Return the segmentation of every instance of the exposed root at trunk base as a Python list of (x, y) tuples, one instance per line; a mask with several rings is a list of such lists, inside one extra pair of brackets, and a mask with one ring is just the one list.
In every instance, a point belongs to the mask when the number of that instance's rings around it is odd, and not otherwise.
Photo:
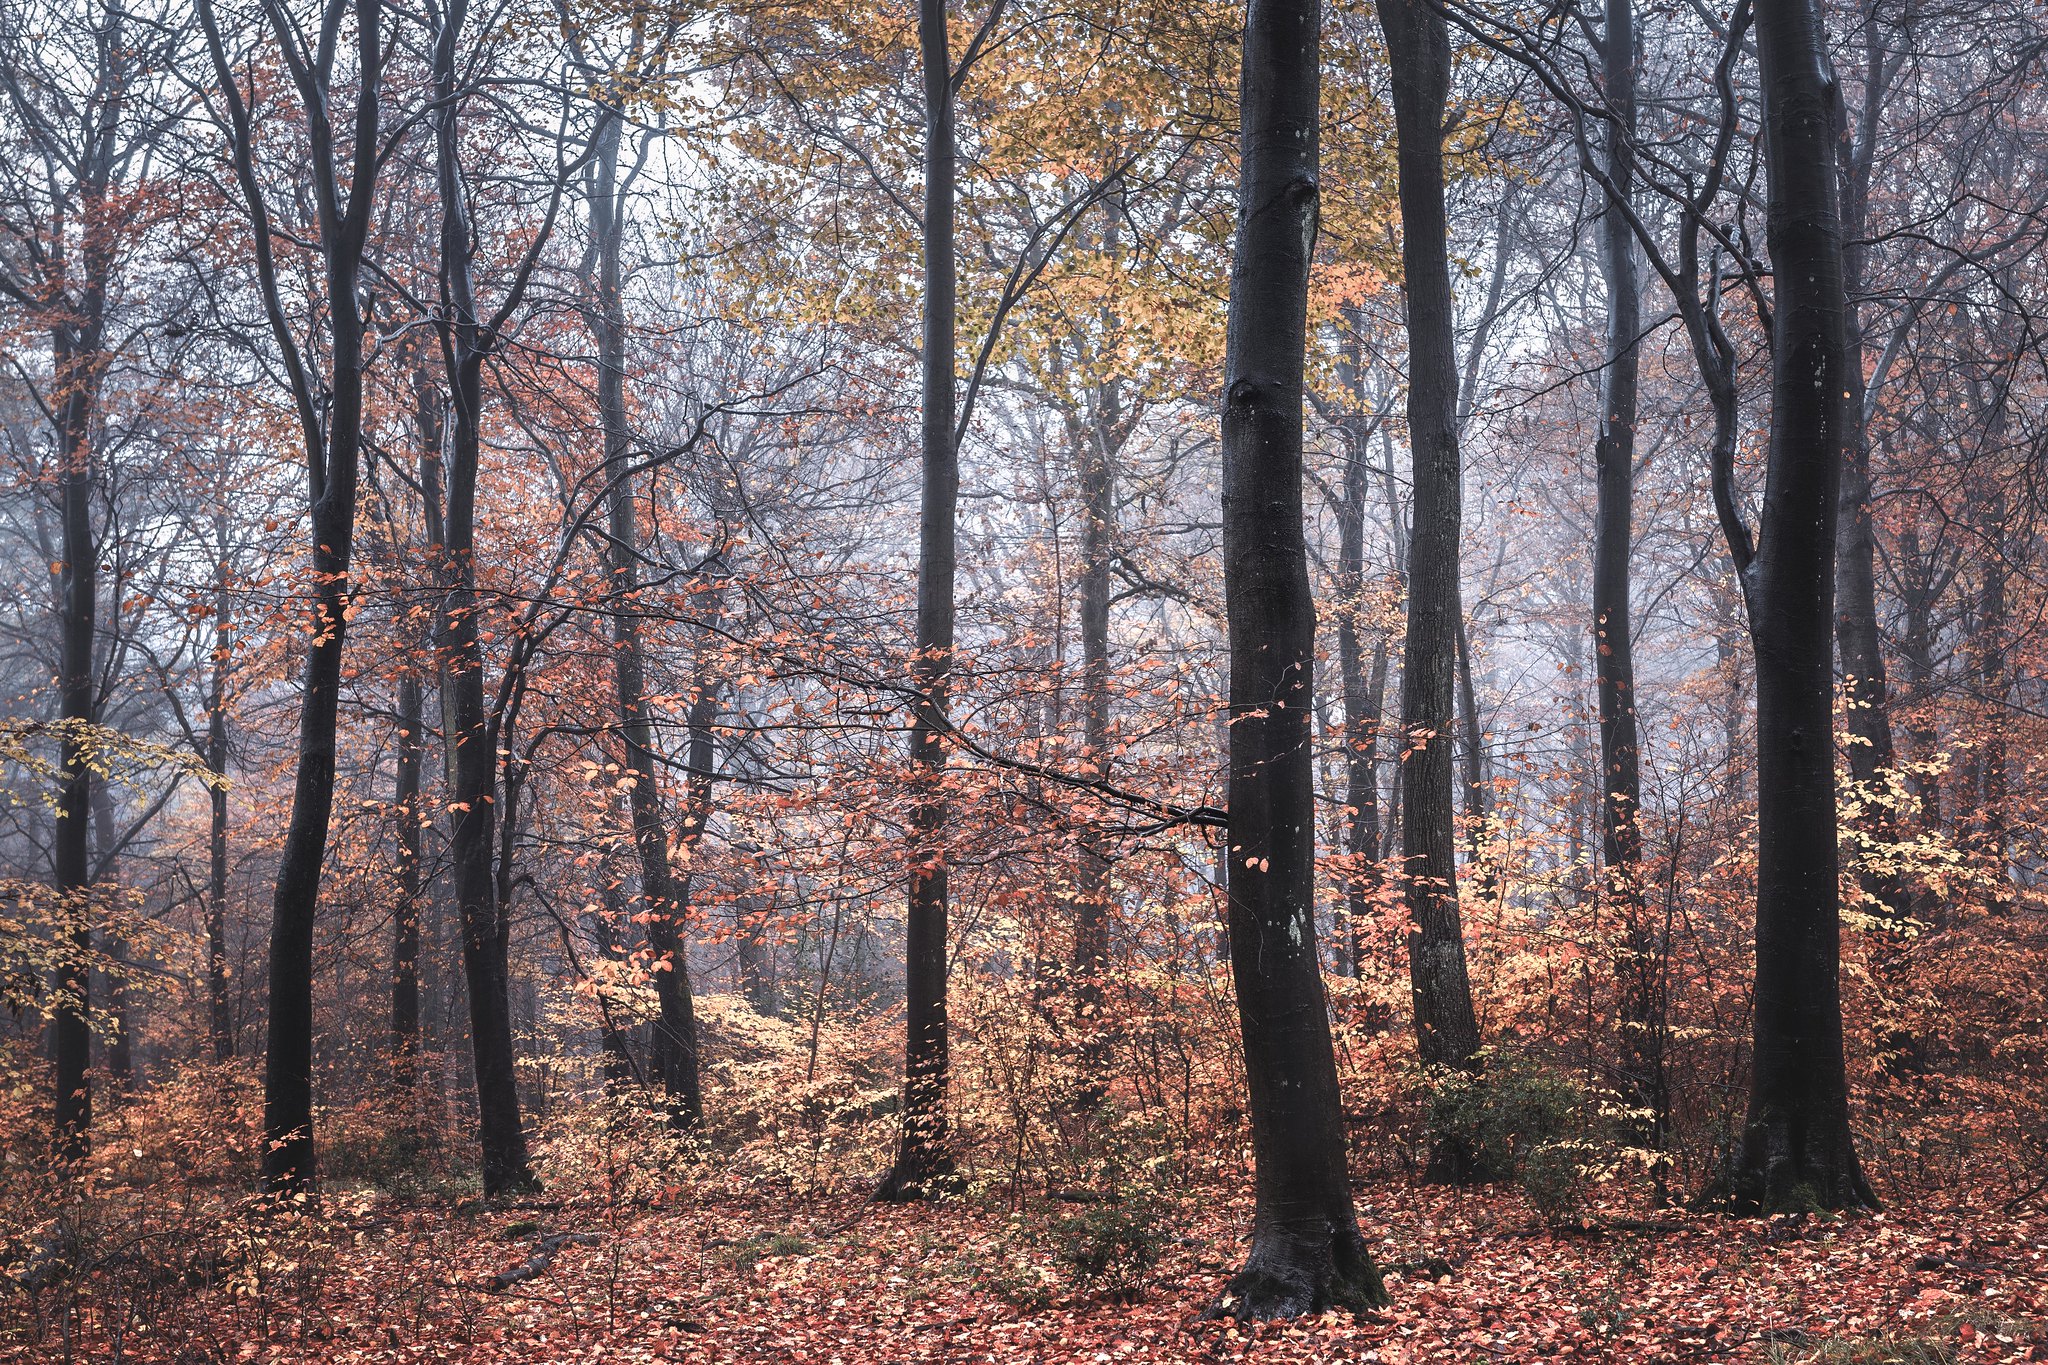
[(1826, 1141), (1785, 1119), (1751, 1124), (1733, 1161), (1702, 1197), (1701, 1205), (1744, 1216), (1824, 1211), (1876, 1210), (1882, 1207), (1862, 1172), (1846, 1127)]
[(1226, 1318), (1247, 1321), (1287, 1319), (1341, 1309), (1357, 1314), (1389, 1303), (1384, 1284), (1355, 1225), (1330, 1223), (1313, 1233), (1267, 1229), (1255, 1231), (1254, 1242), (1243, 1268), (1229, 1281), (1220, 1297), (1201, 1315), (1205, 1321)]
[(966, 1182), (956, 1171), (950, 1154), (941, 1153), (912, 1159), (901, 1156), (881, 1181), (872, 1198), (875, 1203), (902, 1204), (957, 1195), (964, 1193)]

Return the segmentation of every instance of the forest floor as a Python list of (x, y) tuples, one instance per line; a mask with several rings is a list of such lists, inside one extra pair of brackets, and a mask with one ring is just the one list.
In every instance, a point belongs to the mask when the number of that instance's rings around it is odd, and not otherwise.
[[(0, 1359), (178, 1362), (670, 1361), (773, 1365), (864, 1365), (868, 1362), (1485, 1362), (1555, 1359), (1616, 1361), (1939, 1362), (2048, 1359), (2048, 1218), (1959, 1199), (1846, 1220), (1819, 1216), (1748, 1222), (1680, 1212), (1633, 1219), (1594, 1212), (1579, 1230), (1544, 1229), (1518, 1193), (1381, 1186), (1361, 1191), (1360, 1217), (1387, 1272), (1393, 1305), (1377, 1314), (1247, 1326), (1196, 1320), (1242, 1256), (1249, 1206), (1235, 1191), (1184, 1200), (1156, 1240), (1157, 1261), (1110, 1289), (1093, 1288), (1048, 1226), (1060, 1210), (1015, 1219), (1000, 1203), (965, 1200), (901, 1207), (676, 1192), (664, 1207), (605, 1207), (539, 1200), (506, 1205), (334, 1197), (316, 1219), (239, 1223), (240, 1252), (192, 1259), (208, 1233), (175, 1250), (109, 1252), (98, 1270), (0, 1305)], [(188, 1256), (178, 1275), (137, 1276), (138, 1257)], [(531, 1278), (494, 1289), (493, 1280), (525, 1265)]]

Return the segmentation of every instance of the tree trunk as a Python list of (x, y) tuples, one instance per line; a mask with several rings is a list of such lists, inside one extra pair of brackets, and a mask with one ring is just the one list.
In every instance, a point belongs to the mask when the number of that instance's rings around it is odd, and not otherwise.
[(622, 257), (626, 206), (619, 171), (623, 116), (608, 108), (598, 139), (589, 211), (599, 256), (598, 305), (591, 320), (598, 348), (598, 405), (605, 443), (614, 658), (614, 696), (627, 768), (632, 775), (629, 803), (658, 1011), (652, 1055), (671, 1123), (681, 1128), (695, 1127), (702, 1119), (698, 1032), (682, 927), (683, 906), (677, 896), (655, 755), (652, 719), (645, 701), (645, 653), (635, 597), (641, 553), (631, 463), (631, 433), (624, 391), (627, 335), (623, 301)]
[[(316, 1178), (312, 1110), (314, 924), (332, 812), (342, 655), (352, 592), (350, 581), (364, 402), (364, 337), (360, 269), (376, 197), (384, 43), (380, 0), (354, 0), (353, 109), (346, 188), (334, 133), (331, 78), (336, 46), (324, 44), (296, 83), (312, 156), (306, 169), (316, 210), (328, 381), (321, 388), (295, 358), (288, 368), (308, 465), (310, 606), (292, 804), (276, 874), (270, 936), (262, 1172), (265, 1191), (278, 1194), (310, 1190)], [(212, 0), (199, 0), (198, 9), (231, 137), (231, 156), (255, 239), (259, 284), (279, 352), (297, 358), (307, 351), (285, 321), (273, 257), (273, 232), (256, 170), (253, 118), (223, 44)]]
[(532, 1186), (517, 1089), (509, 994), (509, 926), (500, 911), (494, 864), (497, 799), (497, 731), (485, 702), (474, 539), (484, 361), (492, 340), (479, 325), (471, 276), (472, 237), (460, 168), (457, 60), (467, 0), (452, 0), (434, 49), (437, 166), (441, 213), (440, 264), (448, 307), (442, 330), (451, 400), (439, 637), (446, 759), (452, 814), (448, 854), (462, 934), (485, 1195), (490, 1198)]
[[(1864, 60), (1863, 103), (1855, 130), (1845, 130), (1842, 212), (1847, 345), (1843, 448), (1844, 454), (1837, 561), (1840, 599), (1836, 623), (1850, 776), (1864, 794), (1864, 832), (1881, 845), (1897, 844), (1901, 837), (1901, 820), (1884, 787), (1896, 763), (1888, 684), (1877, 611), (1871, 467), (1866, 417), (1864, 335), (1860, 306), (1869, 254), (1865, 241), (1870, 182), (1887, 81), (1886, 53), (1873, 7), (1865, 3), (1861, 15)], [(1911, 898), (1901, 878), (1857, 860), (1857, 879), (1880, 917), (1902, 926), (1911, 915)]]
[(416, 1084), (420, 1039), (420, 979), (419, 975), (421, 871), (421, 794), (424, 745), (424, 705), (418, 672), (408, 667), (399, 680), (399, 726), (396, 779), (393, 804), (398, 824), (398, 898), (394, 918), (391, 1012), (391, 1058), (394, 1083), (410, 1091)]
[(922, 491), (915, 661), (917, 697), (909, 747), (917, 784), (910, 821), (912, 837), (905, 947), (906, 1059), (901, 1138), (895, 1162), (877, 1196), (892, 1201), (916, 1198), (953, 1179), (953, 1160), (946, 1111), (949, 1045), (946, 1008), (948, 884), (943, 836), (948, 815), (943, 783), (947, 757), (945, 736), (954, 644), (958, 457), (956, 432), (955, 355), (957, 322), (954, 211), (956, 168), (953, 85), (945, 0), (919, 0), (919, 34), (926, 118), (923, 223)]
[(1385, 1293), (1357, 1224), (1352, 1202), (1339, 1089), (1316, 938), (1312, 675), (1315, 627), (1303, 527), (1303, 404), (1308, 280), (1318, 224), (1319, 6), (1316, 0), (1252, 0), (1245, 27), (1241, 95), (1241, 181), (1228, 321), (1223, 422), (1223, 524), (1230, 667), (1228, 749), (1228, 926), (1251, 1118), (1255, 1195), (1251, 1249), (1210, 1314), (1250, 1319), (1281, 1318), (1385, 1302)]
[(1834, 778), (1832, 637), (1836, 531), (1851, 385), (1836, 155), (1839, 102), (1815, 0), (1761, 0), (1756, 16), (1769, 196), (1769, 245), (1775, 293), (1772, 316), (1773, 398), (1763, 517), (1749, 583), (1757, 681), (1759, 849), (1752, 1085), (1745, 1129), (1729, 1192), (1739, 1205), (1775, 1209), (1812, 1205), (1834, 1208), (1874, 1204), (1854, 1151), (1849, 1118), (1839, 986), (1838, 836)]
[(97, 722), (94, 664), (98, 550), (92, 524), (93, 461), (91, 428), (100, 378), (97, 307), (75, 329), (68, 318), (52, 331), (53, 366), (61, 396), (57, 409), (63, 561), (58, 577), (60, 652), (61, 781), (53, 841), (54, 882), (68, 940), (55, 983), (57, 998), (52, 1041), (55, 1070), (55, 1136), (60, 1157), (80, 1161), (89, 1153), (91, 1115), (89, 1019), (93, 946), (90, 854), (93, 794), (99, 782), (87, 759), (91, 729)]
[[(1110, 670), (1108, 637), (1111, 589), (1111, 559), (1116, 509), (1111, 444), (1121, 417), (1117, 380), (1111, 379), (1100, 388), (1096, 418), (1080, 435), (1081, 487), (1084, 517), (1080, 603), (1082, 670), (1083, 772), (1099, 781), (1109, 779)], [(1080, 835), (1075, 876), (1073, 970), (1075, 985), (1074, 1003), (1082, 1044), (1080, 1061), (1085, 1077), (1082, 1098), (1092, 1103), (1103, 1094), (1099, 1073), (1109, 1060), (1103, 982), (1109, 959), (1109, 906), (1111, 861), (1100, 837), (1086, 829)]]
[[(1408, 421), (1412, 464), (1413, 520), (1408, 559), (1409, 592), (1402, 692), (1403, 760), (1402, 854), (1415, 1022), (1421, 1058), (1429, 1066), (1468, 1066), (1481, 1045), (1469, 985), (1457, 894), (1453, 732), (1457, 639), (1462, 617), (1459, 579), (1461, 476), (1456, 420), (1458, 385), (1445, 207), (1442, 134), (1452, 59), (1445, 21), (1421, 0), (1379, 0), (1396, 121), (1409, 363)], [(1458, 1177), (1464, 1161), (1438, 1144), (1437, 1174)]]
[[(134, 1077), (133, 1022), (126, 977), (127, 945), (112, 926), (102, 931), (99, 956), (105, 964), (103, 971), (106, 987), (108, 1025), (104, 1049), (105, 1074), (115, 1092), (132, 1090)], [(97, 855), (92, 880), (116, 887), (115, 871), (120, 841), (111, 789), (104, 781), (93, 785), (91, 806)]]
[[(1622, 925), (1617, 967), (1622, 1102), (1638, 1142), (1661, 1151), (1669, 1112), (1664, 1055), (1664, 948), (1651, 922), (1642, 876), (1640, 755), (1631, 601), (1632, 507), (1642, 319), (1634, 233), (1620, 208), (1611, 204), (1601, 218), (1601, 261), (1608, 311), (1599, 432), (1595, 450), (1597, 493), (1592, 594), (1597, 710), (1600, 735), (1602, 849), (1605, 897)], [(1603, 95), (1610, 115), (1603, 150), (1608, 193), (1630, 201), (1635, 186), (1636, 46), (1632, 0), (1607, 0), (1601, 46)]]
[(1460, 609), (1456, 633), (1457, 705), (1465, 763), (1463, 786), (1464, 814), (1467, 831), (1467, 855), (1476, 900), (1483, 905), (1494, 900), (1499, 889), (1488, 824), (1491, 816), (1491, 794), (1486, 775), (1483, 729), (1479, 714), (1473, 671), (1469, 624)]
[(227, 1062), (235, 1056), (236, 1042), (227, 984), (226, 906), (228, 871), (228, 792), (225, 786), (228, 758), (227, 682), (232, 663), (232, 645), (228, 519), (225, 511), (214, 516), (216, 566), (214, 628), (205, 763), (216, 782), (209, 790), (209, 881), (207, 905), (207, 968), (210, 1038), (215, 1062)]
[[(1374, 422), (1360, 410), (1345, 420), (1347, 462), (1336, 510), (1339, 536), (1337, 643), (1344, 705), (1345, 807), (1341, 844), (1348, 862), (1345, 891), (1349, 967), (1353, 978), (1363, 977), (1369, 953), (1365, 931), (1371, 917), (1373, 896), (1379, 887), (1380, 825), (1378, 778), (1378, 748), (1388, 656), (1385, 638), (1375, 639), (1368, 667), (1359, 626), (1367, 608), (1364, 563), (1364, 536), (1370, 483), (1368, 454)], [(1339, 358), (1339, 386), (1363, 409), (1356, 315), (1347, 318), (1347, 340)]]

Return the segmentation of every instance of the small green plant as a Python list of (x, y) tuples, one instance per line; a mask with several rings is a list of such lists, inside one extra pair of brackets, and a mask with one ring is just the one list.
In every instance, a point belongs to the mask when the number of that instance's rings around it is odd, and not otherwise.
[(1133, 1191), (1084, 1207), (1080, 1212), (1056, 1220), (1048, 1230), (1054, 1258), (1077, 1287), (1125, 1296), (1135, 1293), (1162, 1255), (1170, 1239), (1167, 1229), (1167, 1207), (1155, 1194)]
[(1577, 1219), (1594, 1176), (1613, 1165), (1615, 1149), (1598, 1118), (1597, 1107), (1579, 1084), (1534, 1060), (1505, 1051), (1490, 1050), (1481, 1054), (1476, 1068), (1436, 1071), (1426, 1082), (1428, 1128), (1434, 1143), (1461, 1154), (1468, 1179), (1513, 1181), (1521, 1187), (1539, 1216), (1555, 1226)]

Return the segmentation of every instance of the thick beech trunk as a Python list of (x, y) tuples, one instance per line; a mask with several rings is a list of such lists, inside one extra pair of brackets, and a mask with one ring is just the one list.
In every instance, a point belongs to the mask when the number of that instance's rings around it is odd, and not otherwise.
[(1384, 1290), (1357, 1225), (1350, 1190), (1340, 1096), (1316, 939), (1314, 891), (1315, 825), (1311, 735), (1314, 626), (1303, 526), (1303, 405), (1308, 279), (1318, 224), (1319, 6), (1315, 0), (1252, 0), (1246, 24), (1241, 91), (1241, 181), (1228, 322), (1223, 423), (1223, 523), (1230, 668), (1228, 750), (1228, 931), (1246, 1070), (1254, 1163), (1255, 1199), (1251, 1250), (1212, 1312), (1250, 1319), (1286, 1317), (1384, 1302)]
[(1759, 850), (1752, 1081), (1747, 1119), (1729, 1190), (1737, 1204), (1765, 1208), (1858, 1206), (1875, 1203), (1855, 1155), (1849, 1120), (1839, 984), (1838, 837), (1834, 777), (1832, 656), (1836, 526), (1852, 390), (1837, 165), (1839, 103), (1817, 0), (1762, 0), (1756, 7), (1756, 42), (1761, 70), (1772, 271), (1773, 398), (1764, 508), (1748, 587), (1757, 678)]
[(953, 79), (944, 0), (918, 0), (918, 21), (926, 119), (923, 208), (922, 473), (915, 671), (917, 694), (909, 748), (918, 787), (910, 819), (912, 839), (905, 946), (906, 1059), (901, 1140), (895, 1163), (882, 1182), (878, 1197), (889, 1200), (917, 1198), (954, 1177), (946, 1111), (949, 1053), (946, 1004), (948, 884), (943, 836), (948, 814), (944, 790), (948, 696), (955, 634), (956, 517), (958, 494), (955, 371), (957, 317), (954, 224), (956, 168)]
[[(1664, 948), (1647, 906), (1642, 871), (1640, 744), (1636, 705), (1631, 600), (1632, 508), (1642, 315), (1634, 233), (1619, 207), (1611, 207), (1601, 216), (1601, 262), (1608, 311), (1599, 432), (1595, 449), (1597, 492), (1593, 580), (1593, 631), (1602, 782), (1601, 814), (1605, 896), (1622, 929), (1616, 966), (1622, 1097), (1638, 1140), (1653, 1148), (1662, 1148), (1668, 1111), (1665, 1065)], [(1601, 46), (1603, 92), (1609, 114), (1603, 150), (1609, 194), (1632, 199), (1635, 182), (1636, 48), (1632, 0), (1607, 0)]]
[(598, 354), (598, 408), (605, 444), (614, 659), (614, 696), (625, 760), (633, 779), (628, 796), (647, 938), (656, 965), (653, 974), (658, 1016), (651, 1055), (672, 1124), (691, 1128), (702, 1120), (698, 1035), (682, 920), (686, 908), (678, 899), (657, 769), (652, 718), (645, 701), (645, 653), (635, 597), (641, 553), (631, 460), (631, 435), (624, 389), (627, 338), (623, 299), (622, 253), (626, 203), (619, 170), (624, 117), (607, 109), (598, 138), (589, 209), (599, 260), (597, 307), (592, 319)]
[[(1412, 464), (1413, 520), (1408, 559), (1409, 592), (1402, 692), (1402, 842), (1404, 895), (1412, 924), (1409, 945), (1415, 1023), (1421, 1057), (1429, 1065), (1469, 1066), (1480, 1045), (1459, 918), (1453, 733), (1460, 604), (1461, 469), (1456, 420), (1458, 381), (1445, 205), (1442, 134), (1452, 61), (1445, 20), (1421, 0), (1379, 0), (1378, 13), (1386, 39), (1396, 124), (1409, 358), (1408, 422)], [(1433, 1164), (1441, 1175), (1462, 1175), (1458, 1154), (1440, 1150)]]

